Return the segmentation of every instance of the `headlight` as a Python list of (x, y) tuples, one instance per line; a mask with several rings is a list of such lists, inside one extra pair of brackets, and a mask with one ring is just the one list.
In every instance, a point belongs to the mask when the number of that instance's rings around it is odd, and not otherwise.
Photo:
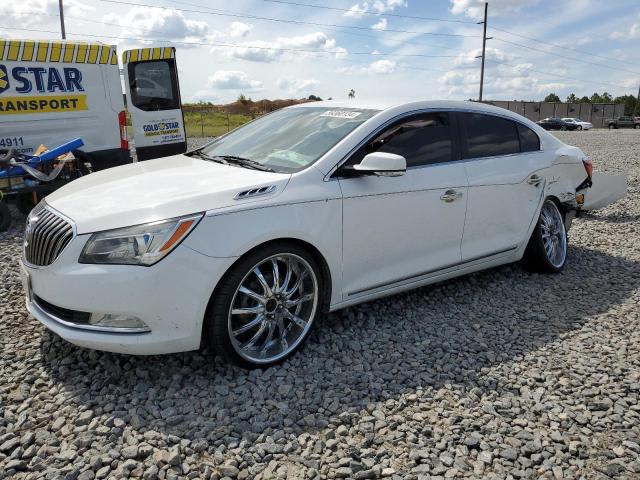
[(88, 240), (79, 258), (79, 263), (134, 265), (151, 266), (171, 252), (194, 228), (202, 217), (202, 214), (195, 215), (135, 226), (95, 233)]

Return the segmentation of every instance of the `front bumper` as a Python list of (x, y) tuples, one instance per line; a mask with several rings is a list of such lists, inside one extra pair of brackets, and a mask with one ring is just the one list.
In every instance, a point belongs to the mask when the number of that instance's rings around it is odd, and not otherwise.
[[(68, 341), (79, 346), (118, 353), (145, 355), (172, 353), (198, 349), (201, 342), (203, 321), (207, 305), (216, 284), (236, 258), (212, 258), (199, 253), (183, 245), (179, 246), (165, 258), (151, 267), (114, 265), (79, 264), (77, 260), (83, 247), (90, 235), (80, 235), (74, 239), (54, 262), (46, 267), (36, 267), (20, 264), (26, 289), (26, 305), (29, 312), (49, 329)], [(135, 316), (143, 320), (151, 331), (144, 333), (120, 333), (93, 331), (63, 320), (38, 302), (38, 298), (59, 308), (83, 312), (120, 314)]]

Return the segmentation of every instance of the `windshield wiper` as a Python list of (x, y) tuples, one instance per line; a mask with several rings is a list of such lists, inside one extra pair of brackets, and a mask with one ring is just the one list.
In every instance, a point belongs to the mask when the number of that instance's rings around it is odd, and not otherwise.
[(227, 165), (230, 165), (230, 161), (229, 163), (224, 157), (218, 156), (210, 156), (206, 154), (201, 150), (197, 150), (190, 152), (188, 155), (197, 157), (206, 160)]
[(209, 157), (210, 158), (221, 159), (227, 164), (233, 164), (248, 168), (262, 171), (275, 172), (275, 170), (260, 163), (254, 160), (237, 156), (229, 155), (219, 155), (221, 156)]

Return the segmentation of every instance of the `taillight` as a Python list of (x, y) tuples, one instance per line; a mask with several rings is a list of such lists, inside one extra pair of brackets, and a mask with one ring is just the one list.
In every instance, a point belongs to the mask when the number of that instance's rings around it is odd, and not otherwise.
[(129, 150), (129, 145), (126, 124), (126, 111), (122, 110), (124, 111), (119, 112), (118, 117), (119, 126), (120, 130), (120, 135), (121, 149)]
[(593, 165), (591, 161), (586, 159), (583, 159), (583, 164), (589, 179), (590, 180), (592, 179), (593, 171)]

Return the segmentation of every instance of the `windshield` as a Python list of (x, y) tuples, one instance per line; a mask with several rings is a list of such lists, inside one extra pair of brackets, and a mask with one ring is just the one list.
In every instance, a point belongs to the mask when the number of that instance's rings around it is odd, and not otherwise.
[(318, 107), (303, 107), (279, 110), (245, 125), (205, 146), (200, 152), (210, 157), (238, 157), (256, 162), (277, 172), (289, 173), (301, 170), (312, 164), (357, 127), (376, 114), (379, 110)]

